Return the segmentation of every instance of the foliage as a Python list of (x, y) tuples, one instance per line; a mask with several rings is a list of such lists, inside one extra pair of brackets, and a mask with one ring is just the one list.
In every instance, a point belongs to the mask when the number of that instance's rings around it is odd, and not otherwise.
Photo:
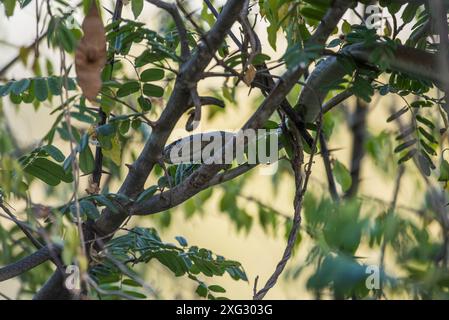
[[(447, 155), (448, 110), (444, 87), (435, 66), (441, 47), (429, 38), (431, 8), (413, 2), (379, 1), (378, 6), (391, 18), (382, 29), (369, 27), (365, 11), (360, 14), (357, 4), (369, 1), (354, 1), (324, 44), (313, 41), (320, 24), (338, 0), (269, 0), (251, 1), (247, 29), (242, 17), (231, 17), (243, 27), (237, 37), (227, 29), (208, 37), (220, 22), (205, 1), (197, 11), (192, 3), (178, 4), (157, 17), (154, 29), (149, 28), (142, 16), (152, 1), (127, 0), (129, 14), (111, 18), (109, 10), (102, 10), (95, 18), (95, 30), (77, 20), (78, 16), (92, 18), (89, 10), (104, 1), (82, 1), (76, 5), (59, 0), (38, 2), (45, 17), (36, 17), (42, 39), (31, 46), (18, 49), (16, 62), (26, 68), (27, 76), (10, 79), (7, 68), (0, 71), (0, 201), (2, 209), (11, 204), (18, 209), (16, 213), (39, 240), (63, 245), (62, 262), (79, 266), (90, 281), (86, 295), (98, 299), (161, 298), (144, 282), (148, 263), (159, 263), (175, 277), (185, 277), (193, 281), (197, 298), (225, 299), (226, 288), (210, 283), (215, 276), (247, 281), (255, 275), (247, 275), (242, 264), (188, 243), (184, 237), (176, 236), (177, 245), (162, 241), (158, 233), (175, 226), (171, 216), (182, 210), (185, 221), (208, 214), (208, 207), (216, 208), (241, 234), (249, 235), (259, 227), (267, 235), (288, 239), (294, 227), (293, 214), (285, 214), (271, 201), (287, 188), (293, 199), (292, 184), (293, 140), (307, 154), (302, 164), (314, 153), (326, 163), (326, 175), (314, 175), (316, 157), (312, 163), (312, 189), (321, 193), (307, 190), (303, 203), (303, 223), (294, 247), (295, 256), (286, 273), (287, 279), (305, 283), (305, 289), (317, 298), (356, 299), (395, 297), (430, 299), (448, 299), (448, 267), (449, 255), (447, 193), (449, 166)], [(201, 164), (164, 164), (162, 152), (174, 125), (187, 119), (185, 127), (199, 115), (201, 122), (221, 122), (222, 116), (231, 114), (237, 123), (246, 123), (242, 115), (248, 111), (253, 112), (248, 124), (281, 131), (278, 169), (268, 182), (272, 199), (259, 199), (255, 175), (250, 172), (228, 181), (219, 179), (240, 167), (237, 163), (220, 168), (211, 178)], [(370, 106), (367, 114), (373, 111), (379, 98), (382, 105), (395, 101), (380, 130), (366, 114), (361, 128), (351, 107), (335, 105), (312, 121), (299, 123), (318, 146), (291, 138), (293, 127), (301, 128), (284, 108), (300, 116), (303, 106), (294, 104), (310, 90), (323, 107), (339, 95), (347, 93), (358, 103)], [(51, 124), (35, 145), (21, 146), (15, 137), (16, 126), (7, 117), (7, 108), (25, 109), (32, 104), (34, 111), (47, 112)], [(384, 200), (371, 197), (360, 187), (353, 198), (348, 193), (359, 184), (370, 187), (370, 181), (356, 167), (358, 156), (365, 164), (371, 159), (370, 175), (380, 174), (396, 190), (403, 186), (401, 171), (415, 187), (416, 201), (407, 206), (385, 190), (380, 190)], [(28, 255), (36, 250), (17, 225), (0, 223), (1, 265), (7, 265)], [(49, 262), (20, 275), (20, 298), (36, 293), (53, 271)], [(29, 0), (3, 0), (1, 8), (7, 18), (20, 14), (37, 2)], [(154, 227), (123, 227), (135, 211), (149, 203), (152, 216), (146, 222)], [(115, 224), (121, 216), (127, 219), (106, 235), (91, 227), (109, 214)], [(381, 287), (367, 288), (367, 271), (372, 264), (378, 267)], [(337, 149), (326, 150), (326, 142), (339, 148), (358, 150), (348, 165)], [(271, 103), (274, 98), (278, 112), (265, 119), (257, 118)], [(239, 100), (241, 92), (255, 95), (253, 103), (245, 110)], [(81, 242), (83, 229), (98, 232), (86, 245)], [(283, 83), (284, 79), (302, 69), (306, 71), (295, 83)], [(354, 141), (342, 139), (343, 123), (348, 123)], [(336, 71), (320, 82), (315, 79), (331, 65)], [(198, 96), (197, 84), (205, 79), (206, 85), (207, 97)], [(307, 244), (311, 245), (305, 257), (295, 254)], [(215, 51), (207, 55), (214, 39), (221, 39)], [(45, 47), (57, 60), (38, 53)], [(278, 97), (285, 84), (294, 88)], [(271, 87), (267, 79), (279, 81), (280, 85)], [(221, 83), (208, 82), (208, 77), (220, 78)], [(206, 109), (200, 98), (213, 105)], [(199, 188), (196, 182), (202, 178), (206, 181)], [(211, 188), (208, 184), (214, 178), (218, 181)], [(278, 70), (284, 70), (285, 74), (273, 76)], [(332, 197), (322, 195), (328, 188)], [(100, 246), (97, 237), (107, 240)], [(177, 18), (187, 27), (183, 31)], [(133, 216), (136, 225), (143, 221)], [(261, 18), (266, 28), (259, 28)]]

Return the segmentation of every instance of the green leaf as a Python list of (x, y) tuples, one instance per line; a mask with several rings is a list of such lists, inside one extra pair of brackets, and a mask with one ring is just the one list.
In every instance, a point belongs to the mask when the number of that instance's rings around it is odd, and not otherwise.
[(56, 147), (52, 145), (47, 145), (41, 148), (46, 151), (52, 158), (58, 162), (63, 162), (65, 159), (65, 157), (63, 153)]
[(141, 81), (146, 82), (162, 80), (164, 78), (165, 74), (164, 70), (155, 68), (150, 68), (152, 69), (148, 69), (142, 72), (141, 77)]
[(116, 131), (116, 127), (114, 125), (110, 124), (104, 124), (106, 125), (99, 126), (96, 131), (97, 131), (97, 133), (103, 136), (109, 136), (113, 135)]
[(85, 133), (81, 139), (80, 142), (79, 146), (79, 150), (77, 151), (81, 152), (84, 151), (85, 148), (88, 147), (89, 140), (89, 136), (88, 133)]
[(10, 99), (12, 103), (17, 105), (21, 103), (22, 102), (22, 98), (21, 95), (18, 95), (14, 93), (11, 93), (10, 95)]
[(227, 291), (224, 288), (218, 285), (212, 285), (208, 287), (209, 290), (213, 292), (221, 293), (225, 293)]
[(342, 42), (339, 38), (335, 38), (337, 39), (333, 39), (332, 42), (331, 40), (327, 46), (329, 48), (334, 48), (339, 46), (343, 43)]
[(90, 174), (94, 170), (95, 162), (92, 151), (91, 150), (89, 146), (88, 145), (85, 149), (80, 152), (79, 157), (79, 166), (81, 171), (86, 174)]
[(0, 86), (0, 97), (2, 97), (6, 96), (10, 93), (12, 88), (13, 82), (7, 82), (9, 83), (4, 84), (6, 85)]
[(417, 153), (417, 149), (414, 148), (410, 150), (403, 156), (398, 160), (398, 164), (401, 164), (411, 159)]
[(130, 120), (128, 119), (124, 121), (121, 121), (119, 127), (119, 131), (121, 135), (124, 135), (129, 131), (130, 127)]
[(346, 20), (345, 19), (342, 25), (342, 31), (345, 35), (350, 33), (352, 29), (351, 24)]
[(51, 186), (57, 186), (61, 181), (61, 180), (51, 174), (49, 171), (33, 165), (29, 165), (23, 170), (27, 173), (41, 180), (47, 184)]
[(352, 184), (352, 179), (348, 169), (340, 162), (337, 160), (335, 160), (333, 168), (333, 171), (336, 179), (342, 188), (344, 192), (348, 191)]
[(428, 144), (422, 139), (420, 139), (420, 142), (422, 146), (426, 152), (433, 156), (436, 156), (437, 154), (433, 147), (432, 147)]
[(135, 118), (131, 123), (131, 127), (136, 130), (138, 130), (140, 127), (142, 122), (141, 119), (137, 118)]
[(12, 86), (11, 87), (11, 91), (17, 95), (21, 94), (22, 93), (26, 90), (27, 90), (30, 84), (30, 80), (25, 78), (18, 81), (13, 82)]
[(153, 97), (162, 97), (164, 93), (164, 92), (163, 88), (160, 87), (155, 85), (146, 83), (143, 87), (143, 92), (146, 96)]
[(2, 2), (5, 8), (5, 13), (7, 17), (11, 17), (14, 13), (15, 8), (16, 4), (16, 0), (4, 0)]
[(403, 107), (403, 108), (391, 115), (387, 120), (387, 122), (391, 122), (398, 118), (404, 114), (408, 111), (408, 107)]
[(135, 59), (135, 67), (141, 67), (149, 63), (150, 63), (162, 60), (163, 58), (164, 57), (160, 54), (155, 53), (148, 50), (145, 50), (140, 56)]
[(151, 101), (143, 96), (140, 96), (138, 99), (139, 106), (141, 107), (142, 111), (150, 111), (152, 107)]
[[(63, 85), (66, 89), (70, 91), (73, 90), (77, 90), (77, 88), (76, 81), (72, 78), (68, 77), (70, 78), (65, 79), (67, 80), (61, 78), (61, 80), (63, 83)], [(67, 86), (66, 84), (67, 81)]]
[(58, 96), (61, 94), (62, 90), (62, 79), (59, 77), (52, 76), (47, 79), (49, 89), (52, 95), (57, 96)]
[(421, 134), (429, 141), (432, 143), (437, 144), (438, 144), (438, 142), (434, 136), (423, 128), (424, 127), (419, 127), (418, 129)]
[(62, 23), (58, 23), (58, 27), (57, 32), (56, 34), (59, 45), (66, 51), (70, 53), (74, 51), (76, 42), (76, 39), (74, 35), (71, 30), (70, 30)]
[(122, 282), (122, 284), (134, 287), (142, 287), (142, 285), (138, 282), (132, 279), (124, 279)]
[(146, 200), (153, 196), (156, 191), (158, 190), (158, 186), (155, 185), (150, 187), (141, 193), (136, 200), (136, 203), (138, 203)]
[(135, 298), (140, 299), (145, 299), (147, 298), (146, 295), (143, 294), (138, 292), (125, 290), (124, 293)]
[(135, 81), (129, 81), (131, 82), (124, 83), (117, 92), (117, 96), (120, 97), (124, 97), (134, 93), (140, 91), (140, 86), (139, 82)]
[(121, 142), (118, 134), (115, 134), (110, 141), (111, 143), (111, 148), (103, 150), (103, 155), (111, 159), (117, 166), (121, 166)]
[(29, 3), (31, 3), (32, 0), (24, 0), (20, 1), (20, 7), (22, 8), (26, 7)]
[(108, 199), (105, 195), (101, 194), (99, 194), (94, 197), (96, 201), (97, 201), (105, 206), (114, 213), (117, 214), (120, 212), (110, 199)]
[(207, 286), (203, 283), (199, 283), (201, 284), (197, 287), (196, 292), (200, 297), (206, 297), (208, 292)]
[(313, 7), (305, 7), (301, 9), (301, 13), (304, 17), (309, 19), (313, 21), (320, 21), (323, 17), (324, 12), (323, 11)]
[(419, 4), (415, 4), (411, 3), (407, 5), (402, 14), (402, 19), (404, 23), (410, 23), (416, 15), (418, 9), (420, 5)]
[(417, 158), (419, 167), (422, 171), (422, 172), (425, 176), (429, 177), (431, 174), (430, 162), (428, 161), (427, 157), (422, 154), (418, 154)]
[(268, 28), (267, 27), (268, 39), (269, 43), (271, 47), (275, 50), (276, 50), (277, 37), (277, 33), (279, 28), (276, 23), (272, 22)]
[(34, 80), (33, 78), (34, 92), (35, 96), (37, 100), (41, 102), (45, 101), (48, 97), (48, 89), (47, 82), (45, 78), (35, 78)]
[(80, 208), (81, 210), (89, 219), (94, 220), (98, 219), (100, 216), (100, 214), (97, 208), (91, 201), (87, 200), (81, 200), (80, 203)]
[(435, 124), (434, 126), (433, 122), (426, 118), (422, 116), (418, 115), (416, 115), (416, 120), (427, 126), (428, 128), (433, 129), (435, 128)]
[(143, 9), (144, 4), (144, 0), (132, 0), (131, 5), (133, 14), (135, 19), (139, 18), (138, 17), (141, 13)]
[(443, 160), (440, 165), (440, 175), (438, 179), (438, 181), (445, 182), (449, 181), (449, 163), (445, 160)]
[(37, 158), (29, 165), (25, 167), (24, 171), (40, 179), (50, 185), (54, 186), (58, 185), (62, 181), (69, 183), (73, 181), (73, 178), (71, 174), (67, 174), (64, 170), (63, 167), (47, 159), (43, 158)]
[(175, 238), (181, 246), (186, 247), (188, 246), (188, 242), (187, 241), (184, 237), (180, 236), (176, 236)]
[(267, 61), (271, 60), (271, 57), (265, 54), (261, 53), (259, 53), (254, 57), (253, 62), (254, 65), (259, 65)]
[(398, 153), (416, 144), (417, 140), (416, 139), (412, 139), (398, 146), (394, 149), (394, 153)]
[(47, 170), (56, 177), (65, 182), (68, 183), (72, 182), (73, 180), (71, 173), (66, 173), (62, 166), (58, 164), (43, 158), (37, 158), (33, 163), (33, 165), (38, 166), (42, 168), (46, 167), (44, 168)]

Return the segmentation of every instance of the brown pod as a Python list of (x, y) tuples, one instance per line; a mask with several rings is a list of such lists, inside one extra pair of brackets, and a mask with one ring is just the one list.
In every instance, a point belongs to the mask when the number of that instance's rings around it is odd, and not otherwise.
[(95, 101), (96, 97), (101, 89), (102, 85), (101, 74), (103, 68), (106, 62), (107, 53), (106, 48), (106, 43), (105, 30), (96, 5), (94, 0), (89, 11), (83, 22), (82, 27), (84, 34), (78, 45), (75, 56), (75, 65), (78, 83), (82, 90), (84, 96), (90, 101)]

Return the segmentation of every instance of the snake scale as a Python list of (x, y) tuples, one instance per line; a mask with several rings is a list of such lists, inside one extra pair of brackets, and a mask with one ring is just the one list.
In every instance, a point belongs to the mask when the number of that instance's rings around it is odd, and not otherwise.
[(0, 269), (0, 282), (8, 280), (36, 267), (37, 266), (51, 259), (52, 255), (59, 254), (61, 250), (57, 247), (53, 245), (51, 249), (47, 246), (40, 249), (32, 254), (16, 262), (1, 268)]

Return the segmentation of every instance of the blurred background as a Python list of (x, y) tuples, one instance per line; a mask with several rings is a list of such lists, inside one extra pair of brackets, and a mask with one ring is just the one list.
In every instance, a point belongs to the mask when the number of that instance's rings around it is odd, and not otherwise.
[[(164, 241), (175, 243), (174, 236), (183, 235), (189, 244), (207, 248), (229, 259), (241, 262), (248, 277), (248, 282), (232, 280), (229, 276), (208, 280), (227, 289), (226, 297), (233, 299), (248, 299), (252, 297), (255, 277), (259, 276), (259, 288), (264, 283), (274, 270), (285, 248), (288, 217), (293, 217), (294, 182), (287, 162), (281, 161), (276, 176), (264, 176), (256, 169), (243, 178), (216, 188), (213, 192), (206, 192), (173, 210), (153, 216), (133, 218), (128, 225), (149, 226), (156, 228)], [(366, 127), (368, 134), (367, 144), (380, 142), (384, 147), (377, 156), (391, 158), (379, 166), (375, 152), (365, 157), (361, 172), (360, 197), (364, 199), (362, 210), (363, 215), (376, 216), (388, 208), (395, 186), (397, 167), (393, 152), (392, 136), (397, 130), (397, 124), (385, 122), (389, 115), (403, 106), (401, 99), (393, 95), (383, 96), (376, 93), (367, 107), (369, 111)], [(14, 105), (5, 97), (1, 105), (4, 117), (18, 146), (25, 149), (37, 144), (46, 133), (55, 118), (49, 114), (55, 106), (46, 102), (37, 109), (28, 104)], [(313, 293), (306, 289), (306, 283), (314, 269), (301, 268), (314, 245), (304, 228), (301, 232), (301, 240), (280, 281), (266, 296), (270, 299), (314, 299)], [(8, 18), (0, 9), (0, 68), (17, 55), (18, 50), (29, 45), (36, 38), (34, 4)], [(244, 86), (238, 86), (235, 102), (226, 101), (226, 110), (207, 109), (207, 115), (198, 131), (219, 130), (238, 130), (262, 100), (261, 94)], [(328, 115), (333, 127), (333, 132), (328, 144), (332, 152), (332, 159), (337, 159), (349, 169), (351, 162), (352, 131), (349, 123), (359, 100), (351, 97)], [(196, 284), (185, 277), (177, 278), (158, 262), (153, 261), (140, 267), (145, 276), (145, 281), (164, 299), (197, 298), (195, 292)], [(407, 208), (399, 213), (411, 219), (417, 219), (417, 212), (425, 206), (425, 184), (414, 164), (409, 163), (399, 191), (397, 207)], [(48, 205), (59, 205), (69, 192), (71, 185), (60, 185), (52, 197), (43, 183), (36, 181), (33, 185), (31, 195), (33, 203), (42, 203)], [(328, 197), (327, 181), (321, 157), (315, 157), (309, 191), (315, 198)], [(263, 42), (264, 53), (270, 56), (273, 61), (281, 58), (286, 49), (286, 42), (279, 35), (275, 52), (267, 43), (266, 23), (259, 18), (255, 29)], [(147, 24), (149, 28), (163, 32), (164, 26), (161, 21), (167, 17), (153, 6), (146, 4), (138, 20)], [(26, 63), (18, 62), (1, 77), (7, 79), (18, 79), (34, 76), (30, 71), (31, 58)], [(356, 252), (365, 265), (378, 264), (380, 252), (363, 243)], [(225, 194), (232, 194), (235, 189), (241, 191), (233, 199), (239, 208), (238, 219), (227, 211), (222, 203)], [(209, 79), (200, 83), (200, 94), (210, 94), (221, 89), (223, 83), (219, 80)], [(19, 286), (18, 279), (0, 283), (0, 291), (12, 298), (17, 298)], [(48, 48), (45, 41), (40, 44), (40, 59), (44, 65), (46, 60), (54, 61), (56, 73), (58, 56)], [(387, 272), (401, 272), (389, 258), (392, 253), (387, 250)], [(269, 222), (261, 222), (261, 205), (270, 209)], [(21, 212), (26, 205), (20, 201), (10, 201), (16, 212)], [(130, 6), (125, 6), (123, 16), (133, 19)], [(344, 19), (352, 23), (358, 19), (353, 13), (348, 13)], [(134, 152), (139, 152), (144, 144), (137, 140), (133, 145)], [(291, 101), (295, 101), (300, 89), (298, 85), (290, 95)], [(116, 191), (120, 185), (120, 181), (111, 181), (110, 191)], [(201, 9), (201, 1), (190, 1), (191, 8)], [(113, 1), (101, 1), (105, 8), (113, 9)], [(67, 145), (56, 140), (56, 145), (67, 153)], [(176, 133), (182, 136), (184, 122), (183, 118)], [(84, 190), (88, 177), (82, 177), (80, 190)], [(405, 30), (399, 35), (404, 39), (408, 38), (409, 31)], [(110, 14), (103, 11), (103, 21), (108, 22)], [(132, 70), (124, 65), (126, 75), (132, 77)], [(147, 186), (155, 183), (156, 177), (151, 176)], [(7, 221), (1, 221), (2, 227), (12, 227)], [(132, 157), (128, 154), (123, 156), (125, 164)], [(284, 68), (278, 68), (273, 73), (282, 74)], [(436, 236), (438, 227), (432, 226)], [(258, 14), (256, 5), (253, 14)], [(81, 14), (76, 17), (81, 22)], [(152, 117), (156, 119), (157, 110)], [(398, 298), (404, 293), (397, 293)]]

